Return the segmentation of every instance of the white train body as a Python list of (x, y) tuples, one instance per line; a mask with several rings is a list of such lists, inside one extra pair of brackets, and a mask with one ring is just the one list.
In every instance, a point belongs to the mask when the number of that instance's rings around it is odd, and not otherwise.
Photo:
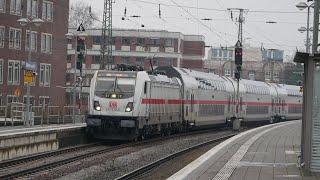
[(246, 80), (240, 80), (239, 87), (239, 103), (236, 102), (237, 90), (237, 83), (234, 79), (217, 75), (210, 73), (206, 73), (185, 69), (170, 67), (160, 67), (156, 70), (166, 75), (158, 75), (149, 74), (145, 71), (135, 72), (111, 71), (97, 71), (92, 80), (90, 90), (90, 97), (89, 110), (87, 122), (89, 132), (96, 138), (111, 139), (134, 139), (152, 134), (167, 133), (174, 132), (196, 127), (213, 126), (230, 122), (236, 117), (241, 119), (245, 122), (260, 121), (266, 120), (271, 122), (280, 121), (286, 119), (296, 119), (301, 118), (302, 96), (298, 86), (284, 85)]

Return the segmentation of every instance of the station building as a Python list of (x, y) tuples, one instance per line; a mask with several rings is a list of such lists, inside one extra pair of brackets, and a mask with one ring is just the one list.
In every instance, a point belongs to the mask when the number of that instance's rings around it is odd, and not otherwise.
[[(126, 29), (113, 29), (113, 39), (112, 43), (113, 65), (117, 64), (138, 65), (142, 67), (146, 70), (150, 70), (150, 60), (154, 68), (158, 66), (170, 66), (187, 68), (201, 70), (203, 67), (203, 61), (205, 54), (205, 40), (204, 36), (198, 35), (185, 35), (179, 32), (172, 32), (161, 30), (148, 30)], [(83, 65), (82, 78), (83, 76), (82, 102), (87, 102), (90, 82), (94, 72), (100, 68), (100, 56), (101, 50), (100, 46), (101, 42), (101, 29), (86, 29), (85, 34), (86, 53)], [(72, 104), (72, 97), (74, 77), (75, 72), (78, 77), (80, 74), (79, 70), (75, 70), (75, 44), (76, 38), (72, 38), (68, 40), (67, 50), (68, 52), (67, 58), (66, 91), (67, 91), (66, 96), (67, 104)], [(76, 29), (69, 29), (69, 34), (77, 34)]]
[[(65, 90), (63, 87), (65, 83), (66, 66), (65, 57), (67, 56), (65, 36), (68, 30), (69, 0), (0, 0), (0, 105), (5, 105), (12, 102), (26, 102), (26, 87), (24, 84), (24, 71), (22, 68), (28, 57), (30, 43), (32, 52), (31, 57), (32, 61), (37, 64), (37, 75), (31, 87), (31, 103), (34, 105), (51, 104), (60, 106), (65, 104)], [(17, 20), (22, 18), (27, 18), (30, 20), (37, 18), (42, 19), (44, 22), (38, 27), (31, 23), (31, 34), (28, 26), (22, 26)], [(31, 44), (29, 41), (31, 35)]]

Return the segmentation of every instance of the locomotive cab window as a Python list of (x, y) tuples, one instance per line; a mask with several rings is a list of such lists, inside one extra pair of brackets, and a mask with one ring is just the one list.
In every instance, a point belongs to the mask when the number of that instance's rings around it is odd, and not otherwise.
[(133, 78), (119, 77), (104, 77), (102, 78), (98, 78), (97, 81), (95, 89), (95, 95), (103, 98), (122, 99), (133, 97), (134, 93), (135, 85), (135, 79)]

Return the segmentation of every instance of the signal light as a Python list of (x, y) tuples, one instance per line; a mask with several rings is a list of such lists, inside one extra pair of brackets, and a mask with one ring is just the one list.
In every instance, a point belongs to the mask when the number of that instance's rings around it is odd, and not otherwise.
[(236, 48), (235, 49), (235, 64), (238, 65), (242, 65), (242, 48), (238, 47)]

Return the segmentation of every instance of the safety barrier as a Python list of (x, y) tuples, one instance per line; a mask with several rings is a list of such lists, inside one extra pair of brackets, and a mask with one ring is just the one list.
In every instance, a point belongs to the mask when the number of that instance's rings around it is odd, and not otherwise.
[(77, 110), (76, 110), (75, 106), (64, 106), (63, 109), (63, 123), (75, 123), (76, 121), (76, 117), (72, 115), (76, 114), (75, 115), (77, 114)]
[[(81, 109), (81, 111), (75, 106), (69, 106), (71, 105), (60, 107), (62, 106), (50, 106), (42, 105), (40, 106), (30, 106), (31, 118), (30, 125), (58, 124), (75, 123), (83, 123), (85, 119), (85, 115), (87, 111), (86, 109)], [(9, 104), (6, 106), (0, 106), (0, 126), (15, 125), (20, 124), (26, 125), (30, 124), (26, 120), (26, 105), (22, 103), (15, 102)]]
[(44, 121), (43, 123), (44, 119), (45, 113), (45, 107), (43, 106), (32, 106), (31, 109), (31, 111), (35, 114), (33, 115), (34, 119), (34, 124), (37, 125), (43, 125)]
[(60, 110), (61, 110), (60, 106), (48, 106), (47, 119), (47, 124), (60, 124), (60, 119), (61, 115)]
[(11, 103), (11, 109), (10, 113), (11, 117), (11, 125), (13, 126), (15, 121), (18, 122), (23, 122), (24, 125), (26, 125), (26, 123), (24, 119), (26, 119), (22, 116), (24, 116), (24, 104), (22, 103), (18, 103), (15, 102)]
[(5, 127), (7, 124), (7, 106), (0, 106), (0, 116), (1, 122), (3, 119), (4, 123)]

